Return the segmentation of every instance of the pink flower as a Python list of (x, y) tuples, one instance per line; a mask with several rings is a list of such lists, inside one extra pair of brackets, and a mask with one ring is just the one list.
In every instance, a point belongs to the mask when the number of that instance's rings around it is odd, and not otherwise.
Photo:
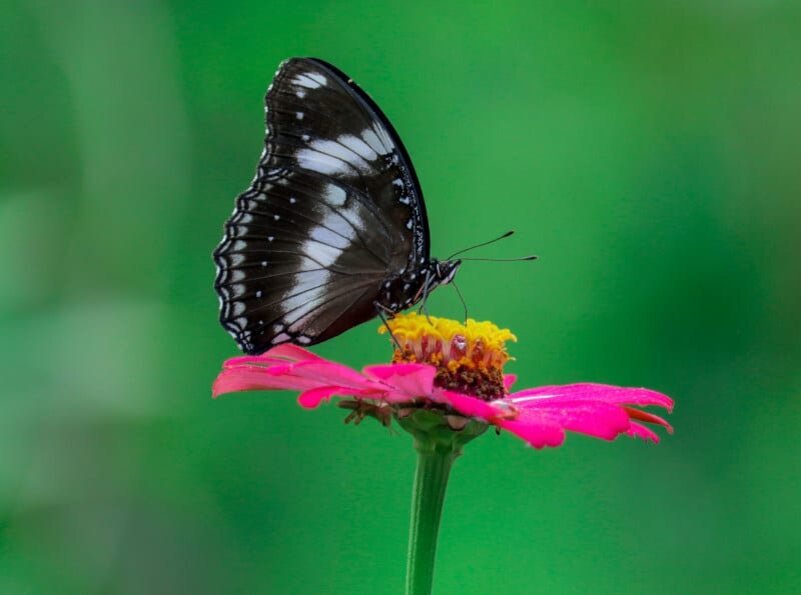
[(502, 374), (501, 369), (507, 358), (504, 342), (515, 337), (508, 331), (498, 329), (494, 324), (469, 322), (465, 325), (445, 320), (411, 314), (394, 318), (389, 322), (395, 339), (403, 343), (403, 353), (397, 348), (393, 363), (367, 366), (361, 373), (346, 366), (320, 357), (298, 346), (287, 344), (276, 347), (259, 356), (236, 357), (226, 361), (213, 386), (213, 396), (236, 391), (289, 389), (300, 391), (299, 404), (306, 408), (314, 408), (333, 397), (352, 397), (352, 408), (366, 407), (364, 411), (381, 419), (400, 418), (414, 410), (424, 408), (442, 411), (455, 431), (459, 429), (458, 419), (473, 418), (515, 434), (536, 448), (561, 445), (566, 429), (611, 441), (622, 433), (658, 443), (660, 436), (640, 422), (662, 426), (672, 433), (671, 427), (663, 418), (635, 407), (655, 405), (671, 411), (674, 401), (661, 393), (643, 388), (627, 388), (590, 383), (537, 387), (509, 393), (516, 376)]

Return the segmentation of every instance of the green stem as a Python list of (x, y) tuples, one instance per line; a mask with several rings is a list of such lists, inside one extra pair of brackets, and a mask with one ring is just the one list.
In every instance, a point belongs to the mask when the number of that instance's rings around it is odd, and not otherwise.
[(406, 595), (430, 595), (432, 588), (437, 540), (441, 516), (449, 474), (453, 463), (461, 452), (461, 446), (452, 443), (444, 444), (435, 440), (418, 438), (414, 440), (418, 455), (416, 473), (413, 487), (406, 580)]
[(481, 421), (448, 414), (438, 410), (419, 409), (396, 417), (400, 426), (412, 435), (418, 456), (412, 499), (406, 582), (406, 595), (431, 595), (437, 540), (441, 516), (450, 470), (455, 460), (462, 452), (463, 446), (486, 431), (488, 425)]

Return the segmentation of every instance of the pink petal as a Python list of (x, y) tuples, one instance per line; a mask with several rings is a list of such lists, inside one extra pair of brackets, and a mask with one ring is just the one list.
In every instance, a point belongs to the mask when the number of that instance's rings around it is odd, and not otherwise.
[(312, 388), (301, 393), (298, 397), (298, 403), (303, 407), (309, 409), (315, 408), (324, 400), (328, 400), (333, 395), (339, 391), (341, 391), (341, 387), (331, 386), (324, 386), (322, 387)]
[(267, 366), (278, 363), (295, 363), (305, 361), (326, 361), (319, 356), (311, 352), (293, 344), (287, 343), (275, 347), (260, 355), (252, 356), (242, 356), (231, 358), (225, 361), (223, 367), (230, 367), (243, 364), (247, 364)]
[(607, 440), (612, 440), (629, 429), (630, 423), (627, 412), (619, 406), (601, 402), (591, 401), (585, 401), (568, 404), (540, 404), (535, 407), (520, 408), (514, 421), (522, 426), (526, 426), (532, 431), (536, 430), (550, 432), (552, 428), (557, 428), (586, 434), (595, 437)]
[(546, 407), (535, 411), (524, 410), (523, 417), (529, 414), (543, 416), (561, 425), (564, 429), (585, 434), (607, 440), (612, 440), (629, 429), (630, 423), (627, 413), (619, 406), (596, 402), (575, 402), (568, 407)]
[(654, 432), (650, 429), (639, 424), (632, 422), (629, 429), (626, 433), (630, 436), (643, 438), (645, 441), (651, 441), (657, 444), (660, 440), (660, 437)]
[(517, 380), (517, 375), (513, 374), (504, 375), (503, 382), (505, 390), (509, 391), (512, 386)]
[(667, 421), (660, 417), (649, 412), (630, 407), (624, 407), (624, 408), (631, 419), (635, 419), (658, 425), (664, 426), (671, 435), (673, 432), (673, 428)]
[(435, 388), (431, 395), (431, 400), (441, 403), (449, 405), (463, 415), (469, 417), (477, 417), (489, 421), (493, 421), (499, 417), (505, 412), (501, 409), (493, 406), (489, 403), (480, 399), (459, 393), (438, 388)]
[(288, 373), (295, 377), (314, 380), (318, 386), (326, 386), (333, 385), (351, 388), (358, 390), (383, 388), (378, 383), (343, 365), (322, 359), (318, 361), (310, 361), (293, 364)]
[(308, 409), (316, 408), (323, 400), (329, 400), (333, 395), (344, 396), (355, 396), (358, 398), (379, 398), (383, 395), (373, 393), (369, 391), (365, 391), (358, 395), (354, 394), (353, 389), (337, 386), (326, 386), (309, 389), (303, 392), (298, 396), (298, 401), (301, 406)]
[[(291, 345), (281, 345), (260, 356), (247, 356), (227, 361), (223, 370), (214, 382), (212, 393), (214, 397), (227, 392), (254, 390), (292, 389), (304, 391), (315, 388), (335, 386), (341, 389), (340, 394), (362, 394), (366, 391), (383, 391), (386, 387), (343, 365), (320, 358), (299, 347)], [(275, 355), (285, 358), (305, 358), (295, 363), (287, 363), (285, 359), (276, 359)]]
[(501, 420), (496, 424), (500, 427), (518, 436), (535, 448), (540, 449), (546, 446), (554, 447), (559, 445), (564, 441), (565, 433), (558, 425), (543, 423), (534, 424), (524, 421), (516, 420)]
[(656, 435), (650, 430), (630, 420), (634, 419), (661, 425), (672, 430), (667, 422), (659, 416), (624, 405), (654, 405), (670, 408), (674, 404), (670, 398), (658, 392), (640, 388), (628, 388), (592, 383), (579, 383), (561, 386), (547, 386), (522, 390), (512, 394), (504, 400), (519, 411), (515, 419), (499, 421), (498, 425), (511, 431), (538, 448), (562, 443), (564, 430), (574, 431), (610, 441), (624, 433), (653, 440)]
[(673, 401), (665, 395), (658, 392), (643, 388), (629, 388), (593, 383), (579, 383), (558, 386), (546, 386), (522, 390), (512, 394), (507, 398), (515, 404), (527, 402), (548, 400), (566, 403), (576, 399), (581, 400), (591, 399), (614, 404), (647, 405), (655, 405), (664, 407), (670, 411), (673, 406)]
[(432, 392), (436, 368), (428, 364), (405, 363), (378, 365), (369, 366), (364, 369), (365, 374), (391, 387), (384, 398), (389, 402), (400, 402), (420, 398), (428, 397)]
[(271, 369), (254, 366), (238, 366), (223, 370), (214, 381), (212, 388), (212, 394), (215, 398), (221, 394), (240, 391), (263, 390), (278, 390), (285, 389), (304, 390), (319, 385), (310, 379), (298, 378), (286, 375), (275, 375)]
[(312, 360), (321, 361), (328, 361), (314, 353), (299, 346), (289, 343), (285, 343), (271, 349), (263, 354), (265, 356), (287, 359), (293, 361), (308, 361)]

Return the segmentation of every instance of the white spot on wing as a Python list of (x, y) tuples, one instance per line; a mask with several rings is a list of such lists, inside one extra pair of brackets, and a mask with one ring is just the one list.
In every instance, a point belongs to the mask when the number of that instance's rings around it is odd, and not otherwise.
[[(300, 166), (307, 169), (329, 175), (340, 174), (354, 175), (356, 171), (351, 165), (337, 158), (314, 149), (301, 149), (296, 153), (296, 158)], [(316, 142), (311, 144), (316, 145)]]
[(326, 202), (334, 206), (341, 206), (345, 204), (347, 197), (345, 190), (334, 184), (329, 184), (325, 187), (324, 191)]
[(388, 154), (392, 149), (392, 143), (384, 144), (376, 133), (374, 127), (363, 130), (360, 136), (368, 146), (370, 146), (375, 153), (382, 155)]
[[(328, 289), (326, 284), (330, 279), (331, 275), (330, 271), (317, 271), (311, 274), (298, 274), (294, 276), (292, 285), (285, 290), (284, 297), (281, 305), (285, 312), (284, 319), (286, 323), (289, 319), (297, 321), (310, 311), (320, 304)], [(295, 332), (300, 328), (296, 322), (289, 327), (290, 331)]]
[(306, 76), (311, 79), (319, 85), (317, 86), (327, 86), (327, 78), (323, 75), (319, 73), (307, 73)]
[(347, 241), (330, 230), (321, 226), (313, 227), (309, 232), (309, 238), (305, 240), (302, 246), (302, 252), (323, 267), (329, 267), (338, 259), (342, 252), (342, 249), (347, 245)]
[[(310, 229), (309, 236), (314, 242), (306, 240), (303, 245), (306, 253), (314, 258), (311, 250), (319, 243), (331, 246), (340, 249), (340, 252), (348, 247), (355, 234), (351, 228), (343, 229), (336, 229), (337, 233), (330, 228), (332, 223), (333, 222), (324, 220), (322, 224), (328, 224), (328, 226), (319, 225)], [(326, 266), (333, 263), (339, 255), (338, 253), (331, 262), (326, 262)], [(332, 219), (337, 216), (332, 214), (325, 219)], [(339, 232), (344, 231), (348, 234), (344, 237)], [(337, 221), (333, 223), (335, 225), (341, 221), (337, 217)], [(314, 259), (322, 262), (319, 257)], [(338, 227), (343, 228), (340, 224)]]
[(295, 85), (309, 89), (315, 89), (326, 85), (327, 81), (326, 77), (318, 73), (304, 73), (296, 76), (292, 81)]
[(362, 158), (371, 161), (377, 159), (378, 155), (365, 141), (353, 135), (343, 135), (338, 138), (338, 142), (348, 148), (348, 149)]
[[(345, 162), (344, 167), (348, 169), (357, 169), (366, 172), (370, 170), (370, 164), (360, 155), (351, 148), (341, 143), (342, 136), (336, 141), (319, 139), (310, 143), (311, 149), (326, 156), (332, 157)], [(298, 158), (302, 152), (304, 151), (299, 151)], [(354, 136), (350, 138), (357, 140)], [(369, 149), (365, 144), (364, 148)]]
[[(356, 213), (348, 211), (331, 211), (324, 216), (319, 224), (309, 229), (307, 238), (301, 246), (300, 253), (313, 262), (313, 267), (327, 269), (335, 263), (356, 237), (355, 230), (349, 225), (345, 215), (352, 220), (361, 221)], [(334, 273), (327, 270), (317, 270), (313, 271), (299, 272), (293, 276), (293, 282), (285, 291), (282, 306), (287, 314), (285, 319), (289, 316), (296, 321), (290, 327), (291, 332), (301, 332), (306, 325), (309, 313), (325, 298), (328, 289), (326, 285)], [(329, 184), (325, 189), (328, 194), (339, 198), (344, 202), (346, 195), (342, 188)]]

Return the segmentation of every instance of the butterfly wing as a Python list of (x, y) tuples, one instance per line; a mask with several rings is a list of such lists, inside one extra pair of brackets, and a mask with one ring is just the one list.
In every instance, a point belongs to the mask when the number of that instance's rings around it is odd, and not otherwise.
[(257, 173), (249, 189), (237, 198), (235, 210), (225, 225), (225, 236), (213, 255), (218, 269), (215, 285), (220, 298), (220, 320), (246, 353), (259, 353), (285, 341), (309, 345), (323, 341), (375, 316), (374, 303), (384, 280), (428, 261), (428, 227), (422, 195), (410, 159), (393, 127), (373, 101), (345, 75), (332, 66), (316, 59), (296, 58), (285, 61), (278, 70), (266, 96), (267, 137)]

